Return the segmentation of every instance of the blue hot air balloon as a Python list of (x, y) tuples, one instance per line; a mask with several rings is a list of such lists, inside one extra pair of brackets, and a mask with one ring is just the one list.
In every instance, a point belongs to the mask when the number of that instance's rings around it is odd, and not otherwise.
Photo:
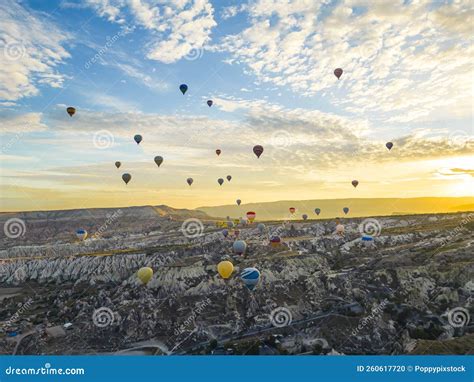
[(344, 207), (343, 210), (344, 214), (347, 214), (349, 212), (349, 208), (348, 207)]
[(315, 211), (316, 214), (319, 215), (321, 211), (321, 209), (320, 208), (316, 208)]
[(185, 84), (181, 84), (179, 87), (179, 88), (183, 95), (185, 94), (188, 89), (188, 86)]
[(76, 231), (76, 236), (80, 241), (81, 239), (81, 241), (86, 239), (88, 234), (87, 235), (87, 231), (83, 229), (79, 229), (77, 230)]
[(223, 236), (226, 238), (228, 235), (229, 231), (227, 229), (223, 229), (222, 232)]
[(265, 224), (261, 223), (259, 223), (257, 227), (258, 230), (260, 234), (263, 234), (265, 232), (265, 228), (266, 228)]
[(236, 240), (233, 244), (233, 248), (234, 252), (240, 255), (241, 255), (244, 253), (245, 253), (247, 246), (246, 242), (242, 240)]
[(142, 140), (142, 136), (138, 134), (134, 136), (134, 139), (137, 144), (141, 144), (140, 143)]
[(226, 222), (226, 224), (228, 228), (232, 228), (234, 227), (234, 223), (233, 222), (229, 220), (229, 221)]
[(260, 278), (260, 272), (255, 268), (245, 268), (241, 273), (240, 277), (241, 279), (249, 290), (253, 290), (258, 283)]
[(361, 239), (363, 241), (368, 242), (373, 241), (373, 237), (369, 235), (363, 235)]

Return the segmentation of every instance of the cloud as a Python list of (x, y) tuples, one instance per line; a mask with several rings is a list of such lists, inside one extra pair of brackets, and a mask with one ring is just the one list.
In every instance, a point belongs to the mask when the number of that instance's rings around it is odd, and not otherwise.
[(169, 64), (177, 61), (188, 56), (195, 56), (195, 51), (202, 51), (209, 41), (212, 28), (217, 25), (214, 19), (214, 10), (212, 4), (206, 0), (175, 0), (159, 4), (153, 1), (137, 0), (126, 2), (119, 0), (88, 0), (88, 4), (101, 16), (106, 18), (110, 21), (124, 24), (128, 17), (132, 19), (132, 23), (151, 32), (152, 39), (147, 46), (148, 51), (147, 58)]
[(69, 38), (68, 34), (62, 31), (42, 15), (35, 13), (12, 0), (0, 1), (0, 53), (2, 57), (2, 63), (0, 67), (0, 99), (8, 101), (16, 101), (24, 97), (34, 96), (38, 94), (40, 85), (46, 85), (52, 87), (62, 87), (65, 77), (56, 71), (57, 66), (63, 63), (70, 55), (63, 46)]
[(23, 114), (11, 113), (4, 113), (0, 119), (0, 132), (3, 134), (23, 134), (31, 132), (43, 131), (47, 129), (47, 125), (41, 121), (42, 117), (42, 113), (27, 113)]
[[(428, 2), (409, 2), (397, 1), (389, 2), (347, 1), (323, 3), (303, 0), (294, 0), (287, 2), (275, 2), (268, 0), (259, 0), (249, 4), (246, 10), (249, 16), (250, 26), (239, 33), (224, 37), (218, 49), (232, 55), (231, 62), (242, 64), (261, 81), (287, 88), (306, 96), (322, 95), (329, 102), (352, 113), (362, 115), (370, 114), (372, 118), (392, 123), (403, 123), (436, 119), (441, 115), (454, 115), (461, 118), (472, 115), (472, 98), (474, 45), (471, 31), (473, 9), (469, 2), (455, 1), (449, 4), (432, 4)], [(332, 73), (336, 67), (344, 68), (344, 74), (339, 82)]]

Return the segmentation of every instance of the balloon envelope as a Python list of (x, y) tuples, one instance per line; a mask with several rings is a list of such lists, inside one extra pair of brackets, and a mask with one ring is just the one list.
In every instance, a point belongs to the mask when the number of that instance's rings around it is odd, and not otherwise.
[(260, 278), (260, 272), (255, 268), (246, 268), (241, 272), (240, 277), (241, 279), (245, 285), (249, 290), (253, 290), (258, 283)]
[(179, 88), (183, 95), (185, 94), (188, 89), (188, 86), (185, 84), (181, 84), (179, 87)]
[(218, 156), (221, 154), (221, 150), (220, 149), (216, 149), (216, 151), (215, 151)]
[(280, 245), (281, 243), (281, 238), (278, 236), (272, 236), (270, 240), (270, 242), (271, 246), (276, 247)]
[(260, 157), (264, 150), (264, 149), (261, 145), (257, 145), (253, 147), (253, 151), (254, 153), (257, 157), (258, 158)]
[(237, 198), (236, 203), (239, 207), (241, 203), (241, 201), (242, 200), (238, 199)]
[(349, 208), (348, 207), (344, 207), (343, 210), (344, 214), (347, 214), (349, 212)]
[(152, 268), (148, 267), (141, 267), (137, 272), (137, 276), (143, 284), (147, 284), (151, 279), (153, 276), (153, 272)]
[(161, 165), (163, 161), (163, 157), (161, 156), (155, 156), (154, 160), (158, 167), (160, 167), (160, 165)]
[(343, 70), (340, 68), (336, 68), (334, 71), (334, 74), (339, 80), (342, 75), (343, 73)]
[(308, 216), (307, 214), (303, 214), (302, 216), (303, 220), (307, 220)]
[(246, 216), (249, 221), (252, 222), (255, 220), (256, 214), (255, 212), (251, 211), (250, 211), (246, 213)]
[(134, 139), (137, 144), (141, 144), (140, 143), (142, 140), (142, 136), (138, 134), (134, 136)]
[(227, 229), (223, 229), (222, 233), (224, 237), (227, 237), (229, 232)]
[(386, 146), (388, 149), (389, 150), (391, 150), (393, 146), (393, 143), (392, 142), (388, 142), (387, 141)]
[(230, 277), (233, 272), (234, 268), (233, 264), (229, 261), (222, 261), (218, 264), (217, 268), (218, 272), (222, 278), (227, 279)]
[(290, 207), (289, 210), (291, 214), (294, 214), (296, 210), (296, 208), (292, 207)]
[(315, 211), (316, 214), (319, 215), (321, 211), (321, 209), (320, 208), (316, 208)]
[(74, 107), (67, 107), (67, 109), (66, 110), (70, 117), (71, 117), (75, 114), (76, 110)]
[(116, 161), (115, 164), (116, 168), (120, 168), (121, 164), (121, 162), (120, 161)]
[(216, 181), (220, 184), (218, 185), (222, 185), (224, 183), (224, 179), (220, 178)]
[(231, 181), (232, 177), (231, 175), (227, 175), (226, 178), (229, 182)]
[(208, 100), (207, 103), (207, 104), (210, 108), (213, 104), (213, 101), (212, 100)]
[(128, 185), (128, 183), (131, 179), (131, 175), (128, 173), (124, 173), (122, 176), (122, 178), (126, 185), (127, 183)]
[(186, 180), (189, 186), (191, 186), (193, 182), (193, 178), (187, 178), (187, 180)]
[(265, 224), (261, 223), (259, 223), (257, 227), (258, 229), (261, 234), (264, 233), (266, 227)]
[(76, 231), (76, 237), (80, 240), (84, 240), (86, 239), (88, 234), (87, 235), (87, 231), (83, 229), (80, 229)]
[(359, 183), (357, 180), (354, 180), (351, 182), (354, 187), (357, 187)]
[(245, 241), (241, 240), (235, 240), (233, 244), (233, 249), (235, 253), (239, 254), (239, 255), (244, 253), (247, 247), (247, 245)]

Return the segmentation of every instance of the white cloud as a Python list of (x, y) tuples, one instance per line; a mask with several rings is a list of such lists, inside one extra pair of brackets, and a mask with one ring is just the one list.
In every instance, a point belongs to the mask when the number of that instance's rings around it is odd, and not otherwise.
[(124, 24), (128, 15), (133, 19), (133, 23), (152, 32), (153, 37), (148, 46), (147, 58), (163, 62), (169, 64), (191, 55), (195, 58), (195, 51), (201, 52), (209, 41), (212, 28), (216, 25), (213, 6), (208, 0), (174, 0), (161, 3), (143, 0), (134, 0), (126, 2), (122, 0), (88, 0), (89, 5), (97, 11), (100, 16), (105, 17), (110, 21)]
[(61, 87), (66, 77), (56, 72), (56, 67), (70, 56), (63, 46), (65, 42), (69, 37), (67, 33), (60, 31), (51, 21), (10, 0), (0, 2), (0, 53), (2, 60), (0, 67), (0, 99), (8, 101), (15, 101), (25, 97), (34, 96), (39, 93), (38, 84), (47, 85), (53, 87)]
[[(261, 0), (250, 3), (247, 9), (251, 25), (239, 33), (225, 37), (220, 46), (221, 50), (230, 52), (234, 61), (243, 64), (261, 81), (272, 83), (307, 96), (324, 95), (332, 103), (352, 112), (391, 122), (407, 122), (433, 119), (442, 114), (463, 117), (472, 115), (472, 99), (474, 47), (472, 33), (473, 6), (469, 2), (457, 1), (447, 4), (412, 1), (371, 2), (355, 0), (324, 3), (306, 0), (292, 0), (288, 2), (276, 2), (269, 0)], [(332, 71), (339, 66), (345, 70), (341, 81), (337, 81)]]

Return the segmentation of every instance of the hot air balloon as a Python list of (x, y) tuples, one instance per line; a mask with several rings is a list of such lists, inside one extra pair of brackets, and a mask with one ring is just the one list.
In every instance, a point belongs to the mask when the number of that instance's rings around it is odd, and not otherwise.
[(121, 164), (121, 162), (120, 161), (116, 161), (115, 164), (115, 165), (117, 169), (120, 168)]
[(183, 95), (185, 94), (188, 89), (188, 86), (185, 84), (181, 84), (179, 87), (179, 88)]
[(213, 101), (212, 100), (208, 100), (207, 103), (207, 104), (210, 108), (213, 104)]
[(237, 238), (239, 236), (240, 232), (240, 230), (236, 229), (233, 231), (235, 237)]
[(373, 237), (369, 235), (363, 235), (361, 238), (362, 241), (368, 242), (373, 241)]
[(227, 175), (226, 178), (229, 182), (231, 181), (232, 177), (231, 175)]
[(193, 178), (187, 178), (187, 180), (186, 180), (189, 186), (191, 186), (193, 182)]
[(347, 214), (349, 212), (349, 208), (348, 207), (344, 207), (343, 210), (344, 214)]
[(257, 157), (258, 158), (260, 157), (264, 150), (264, 149), (261, 145), (257, 145), (253, 147), (253, 151), (254, 153)]
[(294, 214), (296, 210), (296, 208), (292, 207), (290, 207), (289, 210), (291, 214)]
[(67, 109), (66, 110), (70, 117), (71, 117), (75, 114), (76, 110), (74, 107), (67, 107)]
[(137, 276), (144, 285), (145, 283), (145, 285), (152, 279), (153, 275), (153, 269), (149, 267), (141, 267), (137, 272)]
[(339, 80), (342, 75), (343, 73), (343, 70), (340, 68), (336, 68), (334, 71), (334, 74)]
[(255, 268), (246, 268), (241, 272), (240, 277), (241, 279), (249, 290), (253, 290), (258, 283), (260, 278), (260, 272)]
[(154, 160), (157, 166), (160, 167), (160, 165), (161, 165), (163, 161), (163, 157), (161, 156), (155, 156)]
[(241, 201), (242, 200), (238, 199), (237, 198), (236, 203), (239, 207), (241, 203)]
[(336, 227), (336, 234), (341, 235), (339, 236), (343, 236), (344, 234), (345, 229), (343, 225), (341, 224), (337, 224)]
[(257, 227), (258, 230), (260, 234), (263, 234), (265, 232), (265, 228), (266, 228), (265, 224), (261, 223), (259, 223)]
[(88, 234), (87, 231), (83, 229), (78, 229), (80, 230), (76, 230), (76, 237), (80, 240), (82, 241), (86, 239)]
[(241, 255), (245, 253), (247, 246), (246, 242), (242, 240), (235, 240), (233, 244), (233, 249), (236, 254)]
[(354, 180), (351, 182), (355, 189), (358, 185), (360, 183), (356, 180)]
[(221, 154), (221, 150), (220, 149), (216, 149), (216, 151), (215, 151), (218, 156)]
[(131, 179), (132, 178), (130, 174), (128, 173), (124, 173), (122, 176), (122, 178), (126, 185), (127, 183), (128, 185), (128, 183)]
[(229, 220), (229, 221), (226, 222), (226, 224), (228, 228), (232, 228), (234, 227), (234, 223), (233, 222)]
[(219, 275), (224, 279), (228, 279), (231, 275), (233, 272), (234, 268), (233, 264), (229, 261), (222, 261), (218, 264), (217, 268)]
[(391, 150), (393, 146), (393, 143), (392, 142), (388, 142), (387, 141), (386, 146), (388, 149), (389, 150)]
[(223, 229), (222, 232), (223, 236), (226, 238), (228, 236), (229, 232), (227, 229)]
[(238, 225), (240, 222), (240, 220), (238, 219), (234, 219), (233, 221), (234, 225)]
[(320, 208), (316, 208), (315, 211), (316, 214), (319, 215), (321, 211), (321, 209)]
[(141, 144), (140, 143), (142, 140), (142, 136), (138, 134), (134, 136), (134, 139), (137, 144)]
[(303, 220), (307, 220), (308, 216), (307, 214), (303, 214), (302, 216)]
[(219, 185), (223, 186), (221, 185), (224, 183), (224, 179), (220, 178), (216, 181), (220, 184)]
[(244, 225), (248, 224), (247, 223), (247, 220), (242, 218), (239, 219), (239, 224)]
[(246, 215), (247, 219), (251, 222), (252, 224), (255, 219), (256, 215), (256, 213), (252, 211), (250, 211), (246, 213)]
[(276, 247), (280, 246), (281, 242), (281, 238), (278, 236), (272, 236), (270, 240), (270, 244), (272, 247)]

